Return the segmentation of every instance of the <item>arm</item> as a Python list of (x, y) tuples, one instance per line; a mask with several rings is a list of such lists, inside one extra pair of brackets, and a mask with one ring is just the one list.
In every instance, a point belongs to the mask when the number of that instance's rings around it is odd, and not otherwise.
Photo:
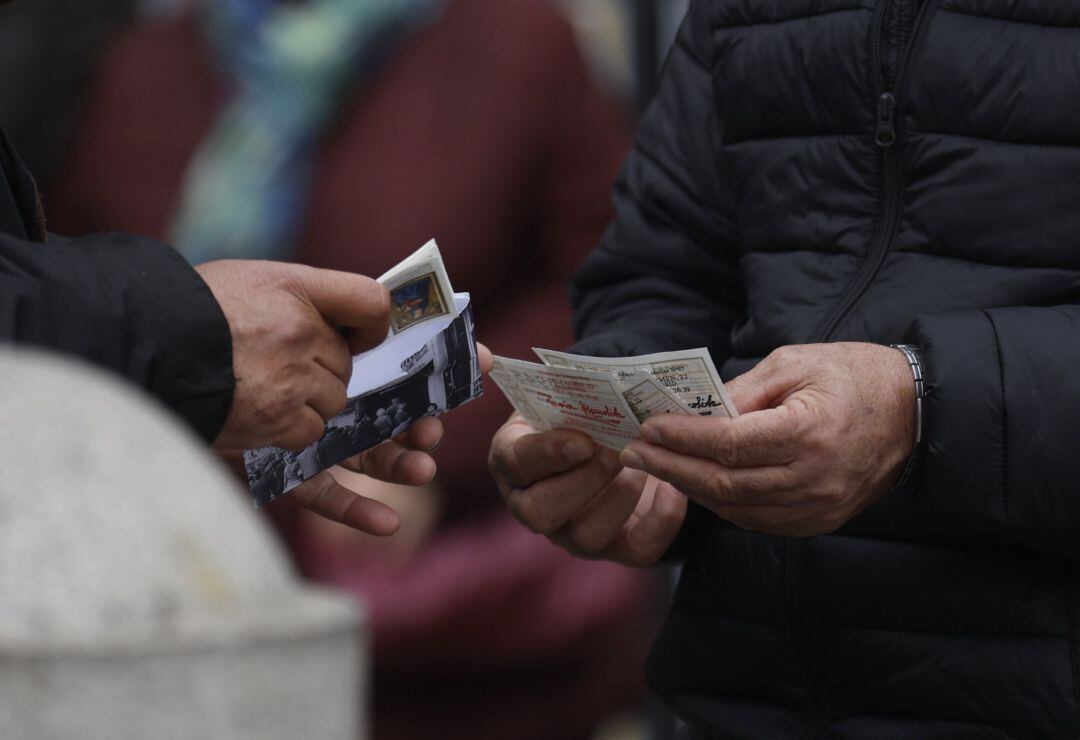
[(179, 414), (208, 442), (216, 437), (225, 422), (233, 396), (232, 349), (228, 324), (217, 302), (199, 275), (170, 248), (147, 239), (113, 234), (102, 234), (75, 240), (54, 239), (48, 243), (31, 243), (0, 234), (0, 339), (34, 345), (74, 355), (118, 373), (146, 389)]
[(911, 328), (907, 337), (923, 349), (927, 382), (924, 428), (925, 448), (922, 477), (914, 500), (919, 517), (934, 520), (945, 516), (981, 533), (989, 533), (1015, 544), (1080, 558), (1080, 351), (1080, 305), (1052, 307), (1012, 307), (920, 317)]
[(733, 233), (732, 199), (717, 153), (721, 134), (720, 105), (712, 88), (709, 69), (712, 52), (706, 2), (693, 2), (675, 42), (658, 95), (645, 116), (615, 191), (616, 218), (599, 247), (579, 271), (572, 286), (576, 331), (580, 339), (573, 351), (589, 354), (627, 355), (707, 345), (718, 361), (730, 353), (730, 330), (744, 303)]

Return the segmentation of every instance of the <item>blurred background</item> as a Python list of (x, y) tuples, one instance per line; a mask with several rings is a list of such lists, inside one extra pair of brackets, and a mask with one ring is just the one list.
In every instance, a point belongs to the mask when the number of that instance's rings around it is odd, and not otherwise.
[[(130, 231), (168, 241), (194, 262), (230, 256), (289, 260), (377, 276), (431, 237), (437, 237), (456, 289), (472, 292), (480, 338), (498, 354), (528, 359), (531, 346), (561, 348), (571, 340), (565, 283), (611, 218), (609, 191), (687, 3), (683, 0), (140, 0), (22, 0), (0, 11), (0, 122), (35, 173), (53, 232)], [(663, 740), (674, 733), (670, 721), (648, 698), (641, 668), (665, 603), (667, 575), (575, 559), (520, 526), (507, 514), (484, 468), (488, 439), (510, 411), (498, 392), (449, 417), (437, 481), (420, 491), (359, 480), (361, 488), (401, 510), (404, 529), (390, 540), (375, 540), (311, 518), (284, 500), (264, 513), (302, 577), (355, 598), (367, 608), (371, 662), (366, 725), (375, 740), (514, 738), (518, 740)]]

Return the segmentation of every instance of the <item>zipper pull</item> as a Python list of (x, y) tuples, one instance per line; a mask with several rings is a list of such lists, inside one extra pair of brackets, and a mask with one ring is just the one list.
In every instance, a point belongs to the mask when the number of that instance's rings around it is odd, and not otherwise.
[(890, 147), (896, 142), (896, 136), (894, 116), (896, 104), (895, 99), (891, 93), (886, 92), (880, 96), (877, 108), (877, 124), (875, 138), (876, 144), (884, 149)]

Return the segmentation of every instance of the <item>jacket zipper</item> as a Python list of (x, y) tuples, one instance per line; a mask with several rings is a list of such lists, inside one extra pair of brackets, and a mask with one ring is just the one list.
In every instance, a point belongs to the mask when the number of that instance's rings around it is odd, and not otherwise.
[[(896, 113), (906, 85), (909, 62), (929, 8), (937, 0), (923, 0), (905, 43), (905, 50), (894, 78), (895, 84), (892, 90), (887, 89), (883, 64), (883, 47), (884, 27), (890, 7), (899, 0), (881, 0), (875, 12), (871, 62), (874, 68), (876, 114), (875, 118), (874, 141), (880, 152), (882, 167), (881, 215), (869, 253), (840, 302), (812, 335), (811, 342), (828, 341), (855, 304), (859, 301), (880, 271), (895, 239), (900, 209), (900, 187), (897, 149)], [(790, 624), (812, 684), (819, 695), (819, 704), (813, 723), (802, 736), (808, 740), (820, 737), (829, 728), (832, 713), (820, 690), (821, 677), (809, 643), (798, 623), (796, 585), (804, 540), (789, 537), (785, 543), (785, 572)]]
[(895, 241), (900, 207), (900, 188), (897, 146), (896, 112), (901, 102), (906, 85), (910, 58), (929, 8), (935, 0), (923, 0), (909, 34), (904, 53), (895, 77), (896, 83), (892, 90), (886, 89), (883, 65), (883, 40), (885, 19), (892, 0), (884, 0), (879, 11), (872, 43), (872, 62), (874, 69), (876, 108), (875, 143), (879, 149), (882, 163), (881, 215), (870, 251), (840, 302), (812, 335), (811, 343), (828, 341), (841, 323), (877, 277)]

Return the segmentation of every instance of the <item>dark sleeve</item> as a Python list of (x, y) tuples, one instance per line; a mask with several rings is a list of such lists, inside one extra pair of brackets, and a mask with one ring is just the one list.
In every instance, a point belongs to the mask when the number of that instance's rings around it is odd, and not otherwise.
[(917, 319), (908, 333), (908, 340), (919, 345), (924, 353), (927, 390), (924, 419), (925, 454), (922, 475), (916, 494), (916, 509), (920, 516), (951, 521), (1018, 545), (1080, 559), (1080, 305), (1052, 307), (1015, 307), (943, 314)]
[(733, 200), (717, 152), (721, 134), (721, 106), (712, 89), (710, 73), (712, 49), (706, 3), (693, 1), (670, 54), (656, 99), (647, 111), (619, 179), (614, 194), (616, 216), (601, 243), (578, 272), (571, 286), (578, 340), (573, 352), (612, 356), (708, 346), (719, 365), (730, 353), (731, 326), (743, 309), (744, 298), (734, 242)]
[(208, 442), (215, 438), (223, 425), (232, 401), (233, 384), (231, 339), (228, 324), (211, 292), (196, 272), (171, 248), (148, 239), (118, 234), (100, 234), (73, 240), (54, 237), (47, 243), (35, 243), (0, 234), (0, 340), (42, 347), (78, 357), (121, 374), (151, 393), (183, 418)]
[[(574, 277), (571, 288), (577, 341), (571, 352), (601, 356), (623, 356), (706, 346), (719, 365), (730, 355), (730, 329), (745, 307), (734, 237), (733, 202), (717, 151), (721, 133), (721, 107), (710, 82), (712, 48), (705, 2), (692, 2), (668, 59), (657, 97), (646, 113), (615, 189), (616, 217), (599, 246)], [(681, 558), (715, 516), (692, 503), (683, 528), (665, 560)]]

